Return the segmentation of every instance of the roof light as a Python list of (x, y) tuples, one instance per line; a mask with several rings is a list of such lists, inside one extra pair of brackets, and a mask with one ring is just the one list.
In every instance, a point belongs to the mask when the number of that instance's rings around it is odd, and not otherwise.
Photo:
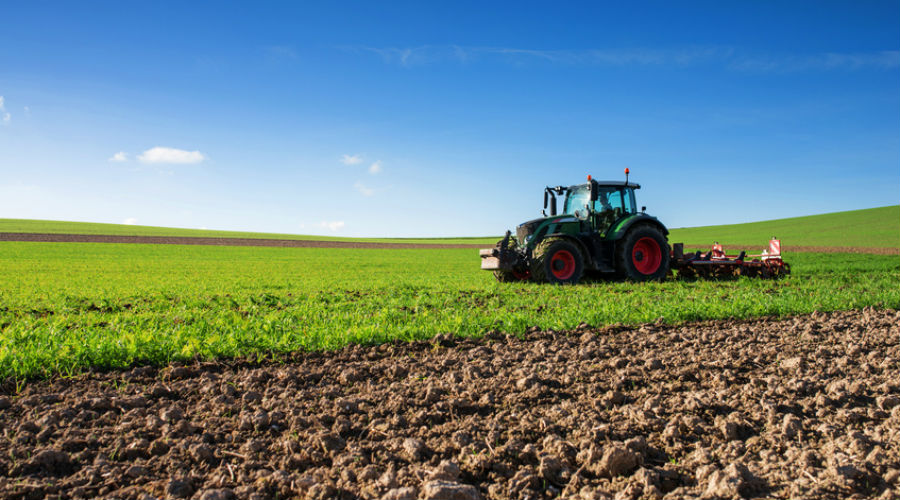
[(591, 175), (587, 175), (587, 181), (591, 182), (590, 181), (592, 180), (592, 176)]
[(630, 173), (630, 172), (629, 168), (625, 168), (624, 172), (625, 172), (626, 175)]

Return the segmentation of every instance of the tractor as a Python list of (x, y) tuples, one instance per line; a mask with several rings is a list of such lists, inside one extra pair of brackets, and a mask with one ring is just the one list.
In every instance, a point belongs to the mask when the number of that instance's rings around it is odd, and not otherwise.
[[(587, 275), (602, 278), (627, 279), (634, 281), (663, 281), (669, 272), (671, 253), (667, 238), (668, 230), (658, 219), (645, 213), (646, 206), (638, 210), (635, 199), (635, 190), (641, 186), (628, 180), (629, 169), (625, 168), (625, 181), (597, 181), (588, 176), (586, 183), (565, 187), (545, 187), (543, 217), (522, 223), (516, 229), (515, 236), (509, 230), (495, 247), (480, 251), (482, 269), (491, 270), (500, 282), (529, 280), (562, 284), (574, 284)], [(558, 198), (563, 200), (562, 210), (558, 211)]]

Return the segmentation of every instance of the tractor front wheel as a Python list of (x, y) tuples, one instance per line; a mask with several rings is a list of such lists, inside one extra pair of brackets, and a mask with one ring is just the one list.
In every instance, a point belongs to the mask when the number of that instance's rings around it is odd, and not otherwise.
[(618, 273), (624, 278), (634, 281), (663, 281), (669, 270), (670, 254), (669, 248), (666, 238), (656, 227), (648, 225), (640, 225), (630, 230), (620, 242), (617, 254), (616, 265)]
[(534, 250), (531, 268), (531, 273), (536, 281), (545, 281), (556, 284), (576, 284), (581, 279), (584, 269), (584, 263), (582, 254), (578, 247), (572, 243), (561, 239), (551, 239), (540, 243)]
[[(493, 273), (497, 281), (502, 282), (511, 282), (526, 281), (530, 279), (531, 275), (530, 271), (526, 266), (518, 265), (510, 270), (495, 270)], [(516, 251), (518, 247), (517, 240), (511, 237), (508, 241), (508, 250)], [(496, 245), (497, 250), (501, 249), (503, 240), (500, 240)]]

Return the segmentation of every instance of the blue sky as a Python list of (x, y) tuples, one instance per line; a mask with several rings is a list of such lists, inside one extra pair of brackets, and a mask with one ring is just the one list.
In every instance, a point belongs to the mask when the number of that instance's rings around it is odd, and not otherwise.
[(588, 173), (599, 179), (621, 179), (624, 166), (643, 187), (637, 201), (671, 227), (731, 223), (897, 204), (900, 199), (900, 2), (683, 2), (583, 4), (452, 2), (246, 2), (22, 2), (5, 4), (0, 41), (0, 217), (90, 221), (185, 227), (359, 236), (448, 236), (497, 234), (539, 214), (543, 186), (580, 183)]

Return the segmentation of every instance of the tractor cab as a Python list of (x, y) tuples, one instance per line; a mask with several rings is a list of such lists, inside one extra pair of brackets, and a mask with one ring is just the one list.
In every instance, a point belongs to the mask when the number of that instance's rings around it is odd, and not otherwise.
[[(636, 204), (634, 190), (640, 188), (640, 184), (618, 181), (603, 181), (589, 180), (588, 183), (565, 187), (549, 187), (545, 189), (545, 198), (544, 215), (551, 217), (557, 215), (556, 197), (565, 194), (561, 214), (570, 215), (581, 221), (589, 221), (592, 231), (604, 235), (615, 222), (638, 212)], [(546, 213), (549, 204), (550, 214)]]

